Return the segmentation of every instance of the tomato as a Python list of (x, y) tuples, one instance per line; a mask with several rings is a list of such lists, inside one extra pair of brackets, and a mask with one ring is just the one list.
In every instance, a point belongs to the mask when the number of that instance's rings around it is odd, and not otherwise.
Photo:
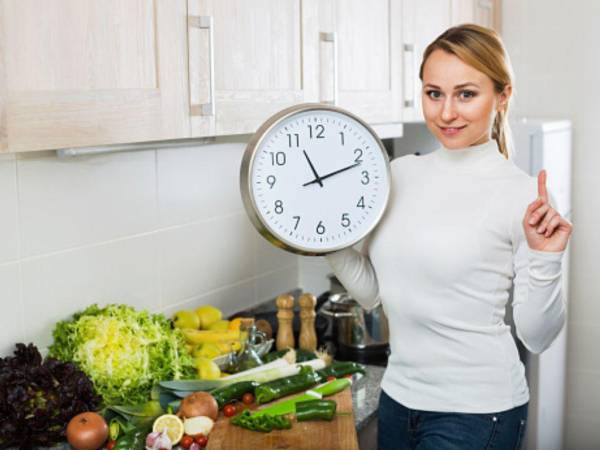
[(236, 413), (236, 407), (232, 404), (228, 404), (224, 406), (223, 410), (223, 414), (227, 417), (231, 417), (235, 415)]
[(194, 436), (194, 441), (202, 448), (203, 448), (207, 445), (208, 439), (205, 435), (201, 434), (197, 434), (199, 435)]
[(332, 375), (331, 375), (327, 377), (326, 380), (327, 381), (332, 381), (336, 379), (336, 377)]
[(245, 393), (242, 398), (242, 402), (247, 405), (251, 405), (254, 401), (254, 396), (252, 393), (248, 392), (249, 393)]
[(110, 440), (107, 442), (106, 449), (109, 450), (113, 450), (116, 444), (116, 440)]
[(179, 445), (185, 449), (188, 449), (194, 441), (193, 437), (188, 435), (184, 435), (184, 436), (180, 442)]

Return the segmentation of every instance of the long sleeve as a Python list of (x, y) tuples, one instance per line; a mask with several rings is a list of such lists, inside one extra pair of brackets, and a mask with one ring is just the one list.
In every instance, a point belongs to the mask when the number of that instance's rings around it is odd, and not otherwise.
[(563, 252), (541, 252), (530, 249), (524, 237), (519, 244), (514, 259), (514, 269), (515, 273), (514, 286), (513, 313), (517, 335), (527, 349), (534, 353), (540, 353), (549, 347), (561, 330), (565, 322), (565, 306), (563, 298), (561, 269)]
[(374, 269), (367, 255), (365, 255), (351, 247), (326, 255), (326, 258), (335, 274), (338, 279), (346, 289), (352, 298), (358, 301), (366, 310), (377, 306), (379, 301), (378, 288), (378, 284)]

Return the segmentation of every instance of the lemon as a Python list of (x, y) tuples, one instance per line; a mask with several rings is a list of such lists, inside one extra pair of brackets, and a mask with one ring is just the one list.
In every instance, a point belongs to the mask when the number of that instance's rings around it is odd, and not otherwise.
[(202, 305), (194, 311), (200, 320), (200, 329), (208, 329), (209, 326), (218, 321), (222, 319), (222, 312), (217, 308), (213, 306), (209, 305)]
[(168, 437), (173, 445), (177, 445), (183, 436), (184, 432), (184, 425), (180, 418), (175, 415), (171, 414), (166, 414), (159, 417), (154, 421), (153, 428), (153, 432), (162, 432), (166, 429)]
[(217, 364), (211, 359), (204, 357), (199, 356), (195, 358), (196, 367), (199, 378), (207, 380), (213, 380), (218, 379), (222, 376), (219, 368)]

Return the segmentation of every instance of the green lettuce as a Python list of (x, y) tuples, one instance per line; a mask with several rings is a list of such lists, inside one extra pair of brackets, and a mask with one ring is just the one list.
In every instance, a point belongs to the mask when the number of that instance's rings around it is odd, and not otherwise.
[(163, 315), (140, 311), (126, 305), (112, 304), (102, 308), (95, 304), (75, 314), (72, 319), (57, 323), (53, 332), (54, 342), (49, 349), (50, 355), (60, 360), (73, 362), (91, 379), (97, 391), (102, 397), (106, 405), (143, 403), (148, 400), (153, 386), (163, 380), (191, 378), (194, 372), (192, 358), (186, 350), (183, 336), (180, 330), (172, 328), (170, 323)]

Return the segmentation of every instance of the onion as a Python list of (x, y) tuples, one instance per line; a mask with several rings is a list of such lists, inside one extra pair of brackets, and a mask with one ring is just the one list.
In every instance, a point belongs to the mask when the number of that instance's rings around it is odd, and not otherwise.
[(107, 439), (109, 431), (108, 426), (102, 416), (94, 412), (86, 412), (74, 416), (70, 421), (67, 427), (66, 434), (69, 444), (77, 450), (99, 450)]
[(218, 406), (217, 402), (213, 396), (206, 392), (199, 391), (185, 397), (181, 402), (179, 413), (184, 418), (188, 418), (200, 416), (206, 416), (210, 418), (214, 421), (216, 421), (218, 417)]
[(214, 421), (210, 418), (205, 416), (192, 417), (194, 418), (185, 419), (184, 424), (184, 430), (186, 434), (193, 436), (201, 434), (208, 436), (214, 425)]

